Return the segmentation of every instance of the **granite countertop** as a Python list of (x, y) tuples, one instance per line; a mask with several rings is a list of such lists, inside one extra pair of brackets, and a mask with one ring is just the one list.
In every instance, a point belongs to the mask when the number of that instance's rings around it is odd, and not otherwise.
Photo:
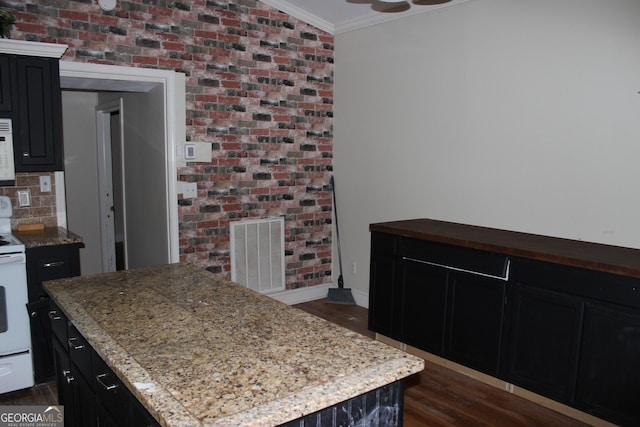
[(42, 230), (24, 231), (13, 231), (14, 235), (23, 242), (26, 248), (64, 244), (84, 244), (81, 237), (62, 227), (47, 227)]
[(175, 426), (260, 426), (277, 425), (317, 411), (406, 377), (423, 369), (423, 360), (289, 306), (187, 263), (179, 263), (148, 268), (44, 282), (45, 289), (110, 367), (161, 424)]

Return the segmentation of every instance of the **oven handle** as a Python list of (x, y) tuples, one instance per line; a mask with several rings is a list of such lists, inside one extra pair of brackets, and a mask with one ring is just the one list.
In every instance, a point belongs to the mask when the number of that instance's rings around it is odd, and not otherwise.
[(6, 255), (0, 255), (0, 265), (9, 264), (20, 263), (24, 263), (25, 261), (25, 255), (23, 254), (8, 254)]

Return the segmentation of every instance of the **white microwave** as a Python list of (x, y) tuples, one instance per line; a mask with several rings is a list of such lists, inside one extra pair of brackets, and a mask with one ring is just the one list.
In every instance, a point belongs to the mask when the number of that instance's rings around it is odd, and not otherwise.
[(0, 185), (15, 185), (15, 169), (14, 158), (13, 143), (12, 120), (8, 119), (0, 118)]

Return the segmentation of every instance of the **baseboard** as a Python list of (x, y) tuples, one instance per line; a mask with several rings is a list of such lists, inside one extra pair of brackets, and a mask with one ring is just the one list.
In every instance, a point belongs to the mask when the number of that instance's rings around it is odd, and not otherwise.
[[(336, 288), (338, 284), (331, 283), (323, 284), (271, 293), (267, 295), (286, 304), (291, 305), (327, 298), (328, 288)], [(363, 292), (352, 289), (352, 295), (357, 306), (368, 308), (368, 294)]]
[(616, 427), (616, 425), (591, 415), (532, 392), (526, 390), (504, 381), (424, 351), (395, 340), (380, 334), (376, 333), (376, 339), (389, 345), (402, 350), (438, 365), (470, 377), (478, 381), (511, 393), (542, 406), (560, 413), (595, 427)]

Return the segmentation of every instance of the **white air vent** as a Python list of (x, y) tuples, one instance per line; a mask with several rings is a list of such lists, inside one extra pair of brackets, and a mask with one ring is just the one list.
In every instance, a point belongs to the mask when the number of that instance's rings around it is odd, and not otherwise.
[(269, 293), (285, 289), (284, 235), (284, 218), (279, 218), (242, 221), (231, 223), (231, 280), (262, 293)]

